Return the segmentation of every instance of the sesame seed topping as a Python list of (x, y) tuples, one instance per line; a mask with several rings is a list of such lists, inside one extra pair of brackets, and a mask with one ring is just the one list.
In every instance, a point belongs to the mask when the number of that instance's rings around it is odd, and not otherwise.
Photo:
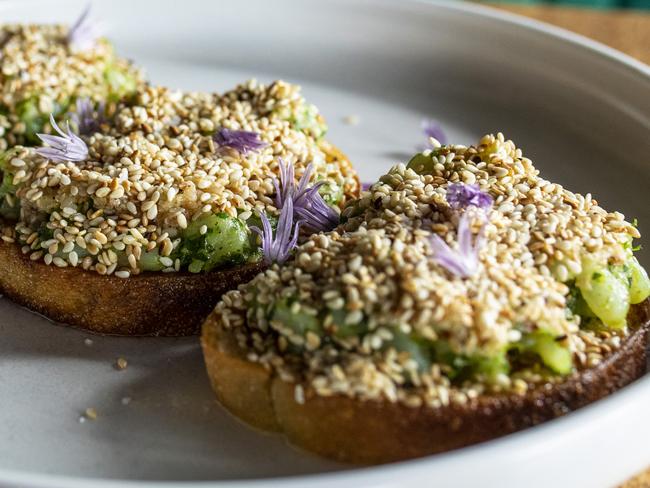
[[(266, 86), (252, 80), (224, 94), (185, 93), (154, 86), (140, 87), (129, 102), (117, 104), (99, 131), (81, 136), (88, 148), (88, 157), (85, 161), (63, 162), (44, 159), (32, 148), (19, 146), (12, 148), (11, 171), (17, 186), (14, 197), (20, 201), (20, 216), (15, 225), (15, 233), (21, 246), (26, 246), (31, 259), (59, 267), (72, 266), (126, 279), (145, 270), (144, 259), (157, 270), (176, 272), (190, 265), (181, 261), (176, 253), (186, 230), (195, 221), (207, 215), (224, 214), (244, 222), (262, 211), (276, 216), (273, 180), (279, 173), (278, 158), (289, 161), (299, 178), (311, 162), (316, 179), (324, 179), (343, 190), (340, 203), (358, 191), (356, 176), (346, 160), (333, 158), (320, 138), (322, 134), (294, 125), (295, 114), (309, 109), (314, 121), (323, 120), (299, 94), (299, 87), (278, 81)], [(242, 154), (227, 147), (214, 148), (212, 134), (201, 131), (209, 126), (257, 133), (264, 144), (259, 150)], [(207, 226), (200, 226), (199, 235), (208, 233)], [(16, 238), (8, 234), (5, 240)]]

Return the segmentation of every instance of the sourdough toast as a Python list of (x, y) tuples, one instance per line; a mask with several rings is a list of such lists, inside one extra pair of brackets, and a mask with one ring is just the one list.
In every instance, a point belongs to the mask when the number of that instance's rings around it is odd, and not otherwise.
[(403, 460), (442, 452), (482, 442), (524, 429), (561, 416), (613, 393), (643, 375), (646, 370), (647, 349), (650, 326), (650, 299), (631, 308), (629, 320), (634, 329), (618, 349), (594, 367), (574, 373), (559, 383), (546, 383), (521, 395), (514, 393), (480, 396), (463, 405), (451, 404), (438, 408), (423, 406), (415, 408), (385, 400), (363, 400), (343, 395), (319, 396), (304, 384), (296, 395), (298, 384), (285, 381), (263, 366), (249, 361), (244, 350), (239, 346), (231, 330), (224, 329), (214, 316), (210, 316), (203, 327), (202, 345), (208, 374), (213, 388), (221, 404), (233, 414), (252, 426), (267, 431), (282, 432), (292, 444), (326, 457), (349, 463), (374, 464)]

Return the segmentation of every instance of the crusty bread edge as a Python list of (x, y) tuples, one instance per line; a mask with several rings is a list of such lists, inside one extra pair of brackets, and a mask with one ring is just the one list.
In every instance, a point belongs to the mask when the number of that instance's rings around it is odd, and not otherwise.
[(261, 264), (248, 264), (200, 274), (182, 273), (144, 273), (124, 279), (113, 276), (104, 276), (77, 268), (49, 266), (39, 261), (32, 261), (14, 244), (0, 242), (0, 292), (14, 301), (55, 321), (101, 334), (146, 336), (153, 335), (176, 336), (197, 334), (201, 324), (223, 293), (250, 279), (263, 268)]
[(202, 343), (208, 375), (219, 400), (232, 414), (258, 429), (283, 432), (291, 444), (326, 457), (348, 463), (375, 464), (414, 458), (450, 450), (496, 438), (563, 415), (608, 395), (637, 379), (645, 373), (648, 338), (650, 326), (650, 299), (632, 308), (631, 322), (637, 324), (618, 350), (606, 357), (599, 365), (571, 376), (559, 384), (542, 386), (523, 394), (483, 395), (463, 405), (453, 404), (437, 409), (424, 407), (414, 408), (386, 401), (365, 401), (340, 395), (321, 397), (303, 384), (304, 401), (298, 402), (295, 395), (296, 385), (281, 380), (259, 364), (248, 361), (229, 330), (224, 329), (212, 314), (203, 326)]

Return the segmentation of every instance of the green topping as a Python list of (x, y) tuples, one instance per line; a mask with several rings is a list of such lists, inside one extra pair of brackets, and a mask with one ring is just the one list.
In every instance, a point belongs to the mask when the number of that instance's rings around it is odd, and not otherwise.
[(140, 267), (143, 271), (160, 271), (168, 267), (164, 265), (161, 261), (161, 257), (156, 250), (152, 252), (144, 252), (142, 253), (139, 261)]
[(405, 352), (417, 363), (419, 371), (424, 371), (430, 369), (432, 365), (432, 356), (431, 343), (413, 335), (408, 335), (398, 330), (393, 330), (393, 339), (385, 344), (389, 347), (393, 347), (397, 352)]
[(309, 330), (321, 336), (323, 331), (320, 321), (316, 316), (308, 314), (301, 310), (298, 303), (294, 300), (284, 298), (275, 304), (271, 319), (280, 323), (292, 330), (296, 334), (304, 337)]
[(406, 166), (410, 169), (413, 169), (416, 173), (421, 174), (429, 173), (433, 172), (434, 166), (437, 162), (432, 159), (435, 154), (435, 150), (429, 155), (425, 155), (420, 153), (415, 155), (409, 162)]
[(322, 138), (327, 133), (327, 127), (322, 117), (319, 113), (317, 108), (313, 105), (307, 104), (294, 115), (291, 121), (296, 129), (300, 130), (313, 137), (317, 140)]
[(25, 124), (25, 130), (24, 137), (29, 144), (38, 144), (39, 140), (36, 134), (44, 132), (44, 128), (49, 120), (49, 114), (43, 114), (38, 107), (38, 99), (35, 97), (31, 97), (17, 104), (16, 109), (16, 113), (21, 121)]
[(474, 378), (480, 377), (489, 382), (495, 382), (499, 374), (508, 374), (510, 366), (504, 351), (492, 355), (476, 354), (471, 355), (459, 354), (453, 351), (449, 343), (443, 340), (429, 341), (412, 334), (408, 335), (398, 330), (393, 332), (393, 339), (387, 343), (387, 347), (393, 347), (398, 351), (407, 353), (417, 363), (419, 371), (425, 371), (431, 368), (433, 363), (444, 364), (447, 368), (447, 376), (453, 381), (458, 383)]
[(570, 292), (567, 298), (567, 308), (570, 315), (576, 315), (581, 317), (581, 327), (596, 330), (618, 329), (626, 326), (626, 318), (630, 305), (640, 303), (650, 296), (650, 280), (646, 272), (635, 257), (631, 256), (624, 265), (611, 265), (604, 267), (587, 261), (582, 272), (575, 281), (569, 283)]
[(650, 279), (645, 269), (640, 264), (636, 258), (632, 257), (628, 262), (630, 285), (630, 304), (637, 304), (643, 302), (650, 294)]
[(576, 285), (579, 289), (582, 297), (594, 315), (600, 319), (605, 326), (611, 329), (619, 329), (625, 327), (630, 304), (630, 284), (626, 267), (615, 267), (603, 268), (586, 259), (582, 273), (576, 278)]
[(174, 257), (179, 257), (182, 266), (187, 266), (190, 272), (197, 273), (203, 271), (209, 271), (220, 266), (246, 263), (258, 250), (252, 243), (252, 236), (246, 224), (240, 219), (231, 217), (224, 213), (205, 215), (194, 221), (181, 233), (182, 241), (175, 253)]
[(135, 77), (129, 72), (114, 66), (110, 65), (104, 70), (104, 78), (108, 86), (108, 92), (107, 101), (111, 101), (116, 102), (135, 92), (137, 87), (137, 82)]
[(318, 191), (321, 196), (322, 196), (324, 201), (330, 206), (336, 206), (343, 198), (344, 193), (343, 191), (343, 187), (330, 180), (328, 180), (321, 185)]
[(521, 340), (514, 345), (511, 350), (523, 355), (533, 355), (539, 358), (546, 367), (555, 373), (563, 375), (569, 374), (572, 370), (572, 355), (568, 348), (562, 344), (558, 337), (550, 332), (538, 330), (524, 335)]

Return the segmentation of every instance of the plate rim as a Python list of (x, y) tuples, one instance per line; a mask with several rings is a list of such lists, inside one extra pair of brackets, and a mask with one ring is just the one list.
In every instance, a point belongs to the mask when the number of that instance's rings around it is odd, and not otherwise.
[[(643, 377), (612, 395), (555, 420), (493, 440), (445, 453), (412, 460), (371, 467), (357, 467), (341, 471), (266, 478), (200, 481), (133, 480), (114, 478), (77, 477), (0, 468), (0, 486), (28, 488), (118, 488), (239, 488), (243, 486), (261, 488), (295, 488), (307, 486), (318, 488), (336, 484), (361, 487), (382, 486), (399, 477), (403, 479), (450, 462), (471, 462), (471, 458), (480, 457), (488, 449), (492, 451), (509, 451), (517, 448), (519, 444), (533, 444), (536, 439), (545, 439), (554, 431), (570, 429), (577, 432), (585, 430), (594, 418), (598, 418), (603, 410), (619, 409), (629, 401), (645, 395), (650, 402), (650, 372)], [(442, 8), (494, 21), (503, 22), (517, 28), (536, 32), (542, 35), (583, 49), (636, 74), (646, 81), (650, 81), (650, 65), (599, 41), (551, 24), (491, 6), (452, 0), (369, 0), (368, 4), (404, 5), (409, 3)], [(43, 0), (3, 0), (0, 5), (0, 11), (6, 11)], [(365, 0), (353, 0), (362, 4)]]

